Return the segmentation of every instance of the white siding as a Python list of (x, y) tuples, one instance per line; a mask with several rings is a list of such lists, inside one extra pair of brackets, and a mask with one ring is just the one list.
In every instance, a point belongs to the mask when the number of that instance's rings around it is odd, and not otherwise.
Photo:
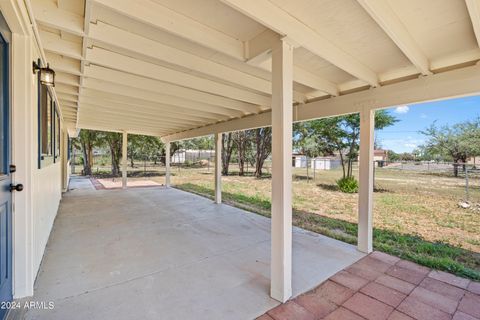
[(37, 274), (45, 249), (57, 212), (62, 193), (61, 183), (62, 179), (61, 172), (61, 164), (57, 163), (41, 169), (37, 169), (34, 173), (33, 186), (33, 212), (34, 224), (33, 236), (34, 273)]

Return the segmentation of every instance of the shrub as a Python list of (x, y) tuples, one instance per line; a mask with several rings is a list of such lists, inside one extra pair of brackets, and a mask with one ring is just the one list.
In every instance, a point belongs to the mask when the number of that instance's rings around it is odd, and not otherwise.
[(340, 190), (345, 193), (357, 193), (358, 191), (358, 184), (357, 180), (353, 177), (345, 177), (337, 181), (337, 184)]

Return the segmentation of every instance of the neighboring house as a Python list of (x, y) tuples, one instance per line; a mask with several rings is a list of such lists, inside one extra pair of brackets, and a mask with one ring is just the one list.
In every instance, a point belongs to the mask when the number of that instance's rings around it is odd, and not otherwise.
[(472, 157), (468, 158), (466, 162), (468, 164), (472, 164), (470, 165), (476, 166), (480, 164), (480, 160), (479, 157)]
[(381, 149), (378, 149), (374, 150), (374, 161), (388, 161), (388, 150)]
[[(374, 151), (374, 155), (373, 159), (375, 163), (376, 166), (384, 166), (388, 160), (388, 151), (390, 150), (379, 149), (375, 149)], [(356, 161), (360, 161), (360, 156), (358, 156)]]

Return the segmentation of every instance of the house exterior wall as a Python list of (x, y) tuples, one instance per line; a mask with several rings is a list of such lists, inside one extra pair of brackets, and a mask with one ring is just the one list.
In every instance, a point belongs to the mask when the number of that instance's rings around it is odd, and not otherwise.
[(41, 169), (36, 169), (34, 173), (33, 186), (33, 197), (32, 201), (33, 207), (33, 215), (34, 219), (33, 224), (33, 253), (34, 257), (33, 262), (34, 273), (37, 275), (44, 252), (57, 212), (62, 192), (61, 163), (57, 163)]
[[(0, 10), (12, 32), (11, 53), (12, 58), (11, 66), (12, 163), (17, 166), (17, 170), (12, 176), (12, 183), (21, 183), (25, 186), (23, 192), (16, 192), (12, 193), (13, 211), (13, 239), (12, 243), (13, 259), (13, 298), (20, 298), (33, 295), (33, 287), (60, 202), (65, 179), (68, 178), (67, 157), (61, 156), (66, 152), (65, 147), (61, 147), (61, 155), (56, 162), (39, 169), (38, 162), (38, 104), (37, 95), (38, 89), (37, 78), (32, 71), (32, 62), (38, 60), (41, 55), (31, 28), (24, 1), (10, 0), (0, 1)], [(67, 137), (64, 128), (59, 146), (65, 145)]]

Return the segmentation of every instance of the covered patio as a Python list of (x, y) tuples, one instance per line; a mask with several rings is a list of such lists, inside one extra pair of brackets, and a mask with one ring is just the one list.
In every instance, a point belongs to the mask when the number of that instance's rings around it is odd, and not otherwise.
[[(207, 199), (172, 188), (137, 188), (125, 190), (94, 190), (88, 178), (73, 178), (70, 185), (71, 190), (63, 198), (36, 283), (34, 301), (54, 301), (54, 310), (29, 310), (26, 319), (159, 319), (253, 319), (280, 304), (269, 296), (270, 272), (270, 219), (225, 205), (218, 205)], [(297, 228), (293, 228), (293, 295), (296, 296), (311, 289), (364, 256), (353, 246)]]
[[(13, 247), (3, 251), (13, 253), (13, 263), (6, 269), (13, 287), (5, 289), (10, 300), (34, 295), (36, 300), (55, 300), (55, 310), (29, 310), (27, 318), (123, 319), (139, 312), (139, 318), (251, 319), (313, 287), (373, 250), (373, 162), (375, 111), (396, 106), (480, 94), (480, 0), (424, 0), (420, 1), (332, 0), (0, 0), (0, 6), (11, 40), (9, 68), (12, 91), (5, 106), (14, 110), (13, 156), (19, 168), (12, 181), (25, 183), (24, 192), (14, 195)], [(357, 248), (292, 227), (292, 127), (295, 122), (359, 113), (359, 158), (358, 244)], [(222, 204), (221, 164), (222, 137), (224, 133), (270, 126), (272, 130), (272, 164), (271, 221)], [(82, 128), (122, 133), (122, 190), (95, 190), (86, 182), (75, 181), (64, 195), (52, 232), (51, 228), (69, 175), (68, 139), (77, 136)], [(215, 202), (169, 188), (171, 147), (173, 142), (208, 135), (215, 136)], [(128, 188), (127, 169), (128, 134), (159, 136), (165, 145), (166, 188)], [(63, 135), (53, 142), (51, 129), (56, 126)], [(57, 119), (52, 127), (52, 109)]]

